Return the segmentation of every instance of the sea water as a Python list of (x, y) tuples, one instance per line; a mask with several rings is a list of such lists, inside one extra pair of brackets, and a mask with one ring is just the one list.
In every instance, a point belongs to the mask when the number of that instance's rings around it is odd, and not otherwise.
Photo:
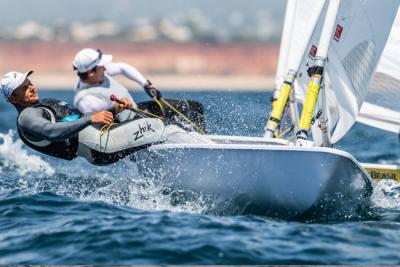
[[(283, 221), (260, 216), (245, 215), (237, 216), (218, 216), (207, 212), (204, 199), (182, 192), (168, 192), (139, 175), (134, 163), (127, 158), (110, 166), (93, 166), (81, 158), (65, 161), (42, 155), (26, 147), (17, 136), (15, 125), (16, 112), (10, 105), (0, 102), (0, 264), (400, 264), (400, 184), (393, 181), (382, 181), (376, 185), (372, 198), (372, 206), (369, 216), (350, 221), (342, 220), (313, 223), (298, 221)], [(191, 99), (203, 103), (209, 132), (214, 134), (262, 136), (269, 106), (270, 92), (165, 92), (164, 97)], [(361, 162), (400, 164), (400, 147), (398, 136), (365, 126), (356, 124), (345, 138), (335, 147), (348, 151)], [(42, 91), (41, 98), (52, 97), (72, 102), (72, 91)], [(134, 97), (139, 101), (147, 99), (143, 93), (135, 93)]]

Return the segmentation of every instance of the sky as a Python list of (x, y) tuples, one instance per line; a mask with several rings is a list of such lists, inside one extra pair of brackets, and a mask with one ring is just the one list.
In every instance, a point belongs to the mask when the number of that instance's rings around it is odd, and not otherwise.
[(0, 24), (4, 26), (11, 26), (18, 25), (27, 20), (34, 20), (44, 24), (47, 24), (56, 22), (85, 21), (89, 22), (95, 20), (103, 19), (116, 21), (121, 24), (130, 23), (135, 18), (141, 17), (160, 18), (190, 11), (195, 8), (212, 17), (216, 24), (223, 26), (229, 14), (236, 13), (242, 13), (246, 19), (251, 19), (257, 12), (268, 10), (276, 24), (282, 24), (286, 2), (285, 0), (0, 0), (0, 10), (2, 10), (0, 18)]

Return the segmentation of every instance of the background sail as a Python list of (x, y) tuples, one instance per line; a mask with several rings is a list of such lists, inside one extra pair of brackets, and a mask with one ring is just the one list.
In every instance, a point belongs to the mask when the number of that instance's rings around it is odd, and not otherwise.
[(400, 12), (398, 9), (397, 14), (394, 22), (387, 42), (376, 71), (370, 83), (367, 98), (368, 102), (364, 102), (360, 111), (357, 121), (375, 127), (388, 131), (396, 133), (400, 133), (400, 48)]
[[(391, 31), (381, 58), (377, 67), (376, 74), (373, 79), (371, 85), (372, 89), (379, 86), (381, 82), (390, 81), (388, 82), (393, 83), (398, 82), (397, 86), (400, 85), (400, 11), (398, 10), (395, 20), (392, 27)], [(379, 79), (385, 76), (389, 76), (389, 80), (385, 79)], [(388, 88), (385, 83), (380, 89)], [(399, 86), (395, 90), (400, 90)]]
[[(329, 51), (326, 67), (325, 84), (327, 99), (327, 107), (323, 108), (328, 110), (329, 126), (333, 131), (331, 141), (336, 142), (342, 138), (354, 123), (362, 104), (366, 97), (369, 82), (376, 68), (392, 26), (399, 4), (397, 0), (380, 1), (370, 0), (342, 0), (337, 18), (336, 27)], [(305, 92), (309, 80), (306, 71), (308, 66), (312, 63), (313, 52), (317, 45), (320, 32), (321, 24), (319, 21), (318, 29), (311, 38), (308, 47), (310, 53), (302, 60), (301, 69), (296, 86), (300, 92), (298, 97), (302, 98), (301, 92)], [(318, 132), (313, 125), (313, 140), (317, 139)], [(317, 107), (316, 112), (321, 108)]]
[(357, 119), (357, 121), (367, 125), (387, 131), (395, 133), (400, 133), (400, 112), (395, 111), (381, 106), (372, 104), (368, 102), (364, 102), (361, 108), (360, 113)]

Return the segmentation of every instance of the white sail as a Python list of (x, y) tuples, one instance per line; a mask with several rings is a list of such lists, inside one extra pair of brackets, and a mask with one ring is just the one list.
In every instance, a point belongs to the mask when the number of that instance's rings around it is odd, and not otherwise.
[(288, 0), (287, 3), (285, 13), (285, 17), (280, 45), (279, 53), (279, 57), (276, 74), (275, 83), (275, 88), (279, 90), (280, 87), (284, 80), (288, 70), (287, 68), (288, 62), (290, 56), (290, 52), (289, 52), (291, 48), (293, 31), (295, 19), (297, 0)]
[(303, 57), (306, 52), (307, 46), (315, 28), (315, 25), (319, 20), (322, 15), (323, 9), (326, 2), (325, 0), (288, 0), (286, 9), (284, 26), (280, 48), (278, 66), (276, 76), (276, 88), (279, 89), (287, 74), (290, 69), (297, 71)]
[[(397, 0), (378, 1), (372, 0), (343, 0), (340, 7), (336, 23), (336, 28), (332, 37), (325, 74), (326, 83), (327, 107), (323, 107), (328, 111), (328, 116), (330, 125), (330, 129), (334, 129), (332, 135), (332, 143), (336, 142), (341, 139), (354, 123), (356, 119), (362, 103), (365, 99), (367, 92), (368, 84), (375, 70), (390, 31), (399, 3)], [(308, 57), (304, 57), (301, 66), (299, 76), (297, 80), (296, 87), (300, 94), (305, 91), (309, 80), (306, 72), (308, 65), (312, 64), (312, 55), (310, 52)], [(316, 25), (318, 29), (310, 40), (308, 47), (309, 51), (315, 49), (321, 24)], [(318, 132), (313, 130), (313, 137), (315, 140), (314, 132)]]

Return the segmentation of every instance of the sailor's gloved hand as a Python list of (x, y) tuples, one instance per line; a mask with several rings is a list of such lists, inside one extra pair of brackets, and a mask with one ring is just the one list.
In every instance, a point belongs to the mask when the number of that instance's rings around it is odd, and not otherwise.
[(111, 112), (107, 111), (103, 110), (105, 111), (102, 111), (96, 112), (91, 115), (91, 122), (94, 124), (99, 124), (110, 125), (113, 121), (113, 115)]
[(149, 80), (147, 80), (147, 82), (144, 86), (144, 88), (146, 92), (150, 97), (154, 99), (155, 97), (158, 101), (161, 97), (161, 95), (160, 91), (155, 88)]

